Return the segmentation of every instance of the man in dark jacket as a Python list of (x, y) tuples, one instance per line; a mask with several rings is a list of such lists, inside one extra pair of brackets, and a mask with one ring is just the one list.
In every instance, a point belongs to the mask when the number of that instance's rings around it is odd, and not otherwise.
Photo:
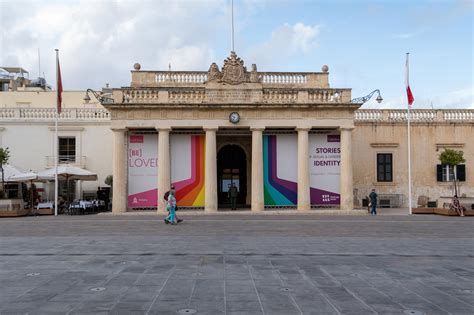
[(234, 183), (232, 183), (231, 187), (230, 187), (228, 192), (231, 203), (232, 210), (236, 210), (236, 205), (238, 194), (238, 190)]
[(375, 189), (372, 189), (372, 191), (369, 196), (371, 205), (371, 213), (372, 215), (376, 215), (377, 196), (378, 196), (375, 191)]

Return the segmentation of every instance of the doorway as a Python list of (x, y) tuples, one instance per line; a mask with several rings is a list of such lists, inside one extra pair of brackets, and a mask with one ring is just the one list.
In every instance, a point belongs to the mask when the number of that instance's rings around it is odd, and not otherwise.
[(240, 208), (245, 207), (247, 194), (247, 158), (244, 150), (239, 145), (229, 144), (222, 147), (217, 154), (217, 167), (218, 189), (218, 202), (219, 208), (231, 208), (230, 199), (228, 195), (228, 191), (231, 185), (235, 185), (239, 193), (237, 199), (237, 207)]

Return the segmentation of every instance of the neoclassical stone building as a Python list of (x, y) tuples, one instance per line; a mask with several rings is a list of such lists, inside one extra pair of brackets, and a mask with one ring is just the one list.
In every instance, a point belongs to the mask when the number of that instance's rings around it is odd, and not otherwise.
[[(363, 206), (363, 200), (373, 187), (379, 192), (381, 205), (388, 207), (408, 207), (407, 154), (407, 110), (357, 109), (360, 104), (351, 103), (350, 89), (329, 88), (327, 66), (318, 73), (259, 73), (254, 66), (247, 72), (238, 56), (232, 55), (221, 68), (213, 64), (207, 72), (140, 71), (138, 66), (132, 73), (132, 86), (113, 90), (107, 87), (102, 90), (102, 96), (113, 94), (113, 103), (105, 104), (107, 110), (95, 99), (88, 103), (84, 98), (86, 91), (64, 91), (63, 96), (63, 109), (59, 118), (59, 152), (54, 152), (55, 91), (0, 91), (0, 147), (8, 147), (11, 153), (10, 164), (22, 170), (40, 171), (53, 166), (56, 153), (60, 162), (78, 166), (98, 174), (98, 181), (73, 181), (69, 190), (60, 182), (60, 193), (73, 192), (71, 199), (95, 198), (98, 187), (105, 187), (104, 179), (113, 173), (115, 177), (115, 212), (162, 208), (160, 192), (166, 191), (172, 182), (176, 187), (180, 207), (203, 208), (212, 211), (229, 207), (228, 188), (233, 184), (239, 189), (238, 208), (251, 208), (256, 211), (266, 208), (291, 207), (302, 209), (329, 207), (349, 209)], [(412, 111), (412, 202), (415, 207), (421, 195), (441, 206), (453, 195), (452, 179), (456, 170), (460, 184), (461, 201), (469, 208), (474, 202), (474, 109), (419, 109), (416, 102)], [(438, 156), (446, 147), (464, 151), (466, 162), (455, 170), (439, 163)], [(53, 184), (37, 183), (43, 200), (54, 199)], [(18, 184), (7, 185), (12, 196), (20, 194)]]
[(243, 61), (232, 51), (221, 67), (213, 62), (208, 71), (195, 72), (185, 71), (143, 71), (137, 63), (132, 72), (131, 86), (112, 90), (114, 102), (104, 105), (111, 113), (111, 127), (113, 131), (113, 211), (122, 212), (128, 209), (158, 207), (158, 211), (166, 211), (162, 196), (172, 184), (176, 185), (178, 204), (182, 207), (204, 207), (205, 211), (216, 211), (228, 204), (228, 190), (231, 185), (238, 187), (240, 207), (250, 207), (252, 211), (262, 211), (266, 207), (293, 207), (304, 210), (316, 206), (320, 207), (335, 206), (345, 210), (354, 209), (353, 178), (352, 135), (354, 127), (354, 112), (362, 105), (351, 103), (351, 88), (330, 88), (328, 66), (323, 66), (321, 72), (258, 72), (255, 63), (248, 72)]

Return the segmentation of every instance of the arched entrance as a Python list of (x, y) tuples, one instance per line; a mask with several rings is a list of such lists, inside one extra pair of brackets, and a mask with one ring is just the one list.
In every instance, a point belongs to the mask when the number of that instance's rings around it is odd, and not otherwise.
[(247, 192), (247, 158), (245, 152), (240, 146), (233, 144), (229, 144), (222, 147), (219, 151), (217, 155), (218, 200), (219, 208), (230, 208), (230, 200), (228, 196), (228, 190), (233, 183), (236, 186), (239, 192), (237, 203), (240, 208), (245, 205)]

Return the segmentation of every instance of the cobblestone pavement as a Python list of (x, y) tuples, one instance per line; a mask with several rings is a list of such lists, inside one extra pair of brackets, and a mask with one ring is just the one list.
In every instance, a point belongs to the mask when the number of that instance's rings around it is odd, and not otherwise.
[(109, 314), (205, 314), (474, 314), (474, 272), (473, 253), (474, 219), (465, 217), (414, 216), (268, 215), (190, 215), (181, 213), (185, 221), (177, 226), (164, 225), (161, 215), (126, 216), (36, 217), (0, 219), (0, 314)]

